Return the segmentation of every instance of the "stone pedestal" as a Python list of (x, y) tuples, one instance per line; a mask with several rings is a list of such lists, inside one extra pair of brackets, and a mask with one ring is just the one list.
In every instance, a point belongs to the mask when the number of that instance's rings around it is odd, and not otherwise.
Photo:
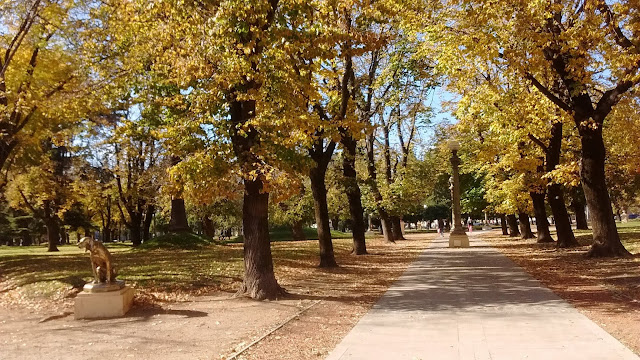
[(107, 318), (120, 317), (125, 315), (132, 305), (134, 294), (134, 290), (127, 286), (115, 291), (99, 292), (82, 292), (78, 294), (75, 300), (75, 308), (74, 315), (75, 319), (84, 319)]
[(466, 233), (463, 230), (462, 232), (452, 231), (449, 236), (449, 246), (450, 248), (459, 247), (469, 247), (469, 239)]

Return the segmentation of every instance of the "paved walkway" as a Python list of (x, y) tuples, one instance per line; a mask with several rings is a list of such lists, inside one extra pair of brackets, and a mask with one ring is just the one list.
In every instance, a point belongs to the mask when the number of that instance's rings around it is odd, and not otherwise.
[(526, 359), (555, 360), (624, 360), (639, 359), (636, 355), (574, 308), (531, 277), (520, 267), (478, 238), (472, 237), (470, 249), (448, 249), (448, 239), (437, 239), (359, 322), (326, 359), (328, 360), (361, 359), (419, 360), (478, 359), (509, 360)]

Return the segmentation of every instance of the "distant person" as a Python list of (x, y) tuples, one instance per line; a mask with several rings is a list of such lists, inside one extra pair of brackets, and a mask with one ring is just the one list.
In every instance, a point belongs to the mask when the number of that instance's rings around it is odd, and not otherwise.
[(471, 232), (473, 231), (473, 219), (472, 221), (471, 217), (468, 217), (467, 221), (468, 231)]
[(444, 237), (444, 221), (442, 219), (438, 219), (437, 222), (437, 227), (438, 233), (442, 236), (440, 237)]

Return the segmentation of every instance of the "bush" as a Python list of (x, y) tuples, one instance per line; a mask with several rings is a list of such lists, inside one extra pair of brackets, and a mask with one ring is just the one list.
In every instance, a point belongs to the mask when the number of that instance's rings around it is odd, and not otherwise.
[(139, 249), (171, 248), (176, 249), (196, 249), (210, 244), (210, 240), (202, 236), (190, 233), (171, 233), (152, 238), (152, 239), (140, 245)]

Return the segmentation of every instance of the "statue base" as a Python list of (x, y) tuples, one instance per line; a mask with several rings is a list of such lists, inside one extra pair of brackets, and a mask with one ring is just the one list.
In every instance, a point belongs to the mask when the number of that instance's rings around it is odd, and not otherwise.
[(83, 288), (83, 292), (94, 293), (107, 292), (120, 290), (125, 287), (125, 280), (116, 280), (112, 283), (97, 283), (93, 282), (85, 284)]
[(469, 239), (466, 233), (463, 231), (458, 232), (454, 230), (450, 233), (449, 238), (449, 246), (450, 248), (459, 247), (465, 248), (470, 246), (469, 243)]
[(78, 294), (75, 300), (74, 315), (75, 319), (92, 319), (105, 318), (122, 317), (128, 312), (132, 305), (135, 291), (127, 285), (117, 290), (113, 291), (93, 292), (82, 292)]

